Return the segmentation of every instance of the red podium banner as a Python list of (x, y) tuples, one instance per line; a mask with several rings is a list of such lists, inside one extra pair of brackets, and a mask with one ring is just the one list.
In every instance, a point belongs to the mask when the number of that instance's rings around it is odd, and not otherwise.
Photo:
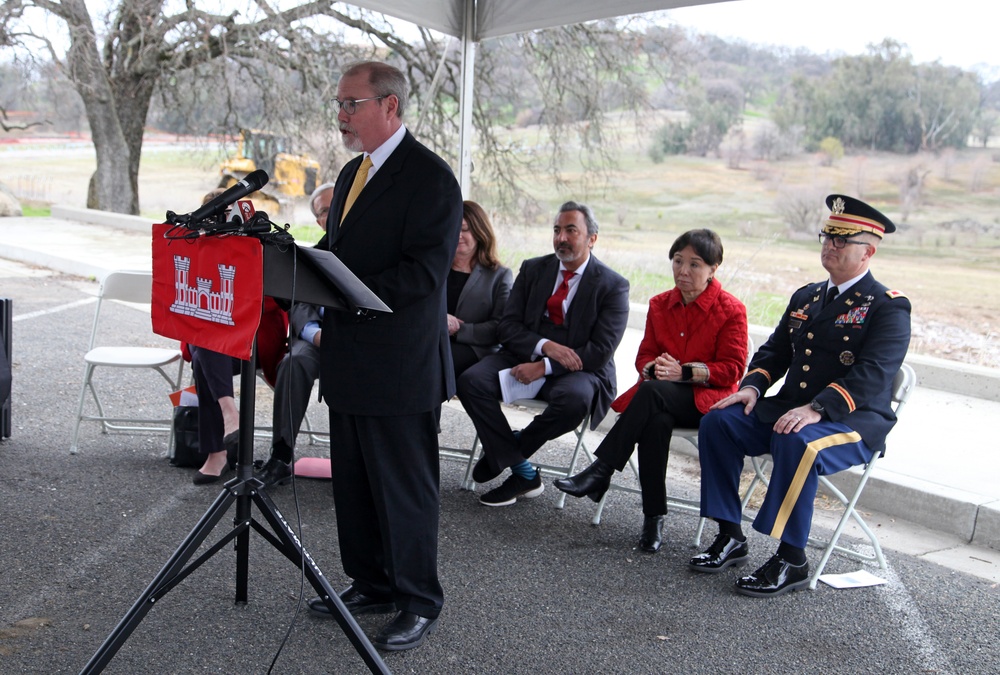
[(157, 334), (244, 360), (250, 359), (253, 340), (260, 322), (263, 298), (263, 253), (261, 241), (253, 237), (233, 235), (225, 236), (204, 236), (193, 239), (172, 239), (165, 236), (169, 232), (177, 233), (177, 228), (167, 224), (157, 224), (152, 227), (152, 329)]

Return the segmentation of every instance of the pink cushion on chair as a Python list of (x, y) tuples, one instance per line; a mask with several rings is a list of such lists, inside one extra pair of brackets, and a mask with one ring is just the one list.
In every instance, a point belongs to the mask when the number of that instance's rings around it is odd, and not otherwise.
[(300, 477), (332, 480), (331, 465), (331, 460), (328, 458), (310, 457), (303, 457), (295, 462), (293, 470), (295, 475)]

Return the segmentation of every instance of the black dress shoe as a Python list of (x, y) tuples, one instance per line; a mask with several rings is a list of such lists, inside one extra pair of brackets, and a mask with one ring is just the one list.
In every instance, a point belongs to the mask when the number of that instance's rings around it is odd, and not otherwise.
[[(391, 601), (367, 596), (351, 586), (337, 594), (351, 615), (355, 615), (383, 613), (387, 613), (395, 610), (395, 604)], [(332, 614), (322, 598), (314, 597), (306, 601), (308, 608), (316, 614), (327, 617), (332, 617)]]
[(290, 464), (282, 461), (272, 456), (254, 476), (266, 486), (276, 486), (286, 484), (291, 480), (293, 473)]
[(202, 473), (200, 470), (196, 472), (192, 482), (196, 485), (204, 485), (218, 483), (226, 473), (231, 470), (232, 466), (227, 463), (221, 471), (219, 475), (214, 475)]
[(239, 438), (239, 431), (238, 429), (225, 435), (223, 439), (223, 446), (227, 453), (228, 460), (231, 467), (235, 467), (238, 462)]
[(798, 566), (793, 565), (775, 554), (762, 566), (752, 574), (741, 578), (736, 581), (736, 591), (741, 594), (756, 597), (774, 597), (806, 587), (809, 582), (809, 567), (807, 561)]
[(473, 469), (472, 476), (473, 480), (477, 483), (483, 483), (488, 482), (496, 478), (503, 472), (503, 468), (498, 469), (494, 469), (484, 454), (477, 462)]
[(712, 544), (706, 551), (695, 556), (689, 561), (689, 568), (695, 571), (709, 573), (718, 573), (730, 566), (745, 564), (748, 560), (748, 545), (746, 541), (741, 542), (729, 536), (720, 533)]
[(644, 516), (644, 521), (642, 530), (639, 541), (639, 546), (641, 550), (651, 553), (657, 552), (661, 545), (662, 541), (662, 533), (663, 515), (658, 516)]
[(438, 618), (429, 618), (420, 616), (411, 612), (401, 611), (381, 629), (371, 643), (377, 648), (388, 651), (395, 651), (416, 648), (423, 644), (427, 636), (434, 630)]
[(611, 485), (611, 477), (614, 472), (614, 467), (598, 458), (591, 465), (575, 476), (555, 480), (554, 485), (560, 490), (575, 497), (581, 497), (586, 496), (595, 502), (599, 502)]

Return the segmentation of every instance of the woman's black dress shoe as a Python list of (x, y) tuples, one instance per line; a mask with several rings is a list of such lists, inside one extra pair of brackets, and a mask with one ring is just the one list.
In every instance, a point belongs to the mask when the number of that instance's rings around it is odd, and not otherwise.
[(586, 496), (595, 502), (599, 502), (611, 485), (611, 478), (615, 468), (598, 458), (591, 465), (575, 476), (555, 480), (554, 485), (560, 490), (575, 497), (581, 497)]
[(216, 483), (220, 481), (223, 475), (231, 469), (230, 465), (227, 464), (222, 470), (219, 475), (211, 475), (203, 473), (199, 470), (195, 475), (193, 479), (193, 484), (198, 485), (203, 485)]
[(658, 516), (644, 516), (643, 526), (639, 541), (639, 546), (641, 550), (651, 553), (657, 552), (661, 545), (662, 541), (662, 533), (663, 515)]

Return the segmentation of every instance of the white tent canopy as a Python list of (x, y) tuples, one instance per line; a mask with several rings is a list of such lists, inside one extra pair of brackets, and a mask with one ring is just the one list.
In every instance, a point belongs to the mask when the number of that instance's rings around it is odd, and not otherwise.
[(460, 99), (459, 178), (463, 194), (468, 195), (470, 188), (473, 73), (475, 43), (485, 39), (516, 33), (632, 14), (726, 1), (722, 0), (351, 0), (350, 4), (398, 18), (456, 37), (461, 41), (463, 52), (463, 81)]
[[(473, 42), (514, 33), (619, 16), (724, 1), (718, 0), (352, 0), (351, 4), (392, 16), (459, 38), (467, 37)], [(475, 15), (471, 33), (465, 30), (467, 10)]]

